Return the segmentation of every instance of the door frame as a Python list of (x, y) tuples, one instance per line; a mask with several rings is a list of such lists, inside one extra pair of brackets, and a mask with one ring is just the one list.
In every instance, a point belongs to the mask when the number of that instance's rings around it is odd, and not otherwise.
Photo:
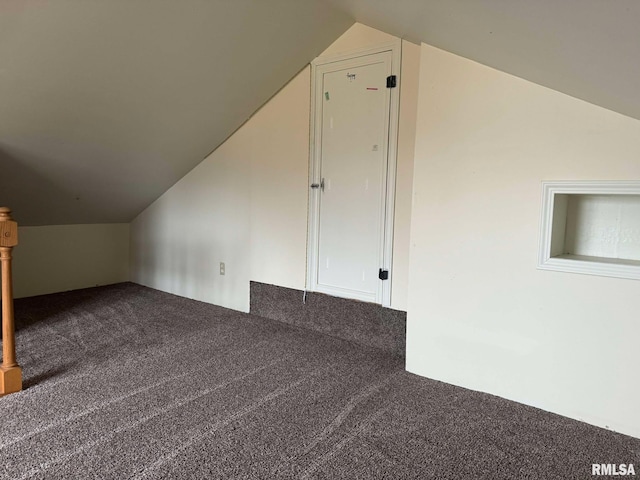
[(312, 61), (311, 66), (310, 150), (309, 155), (307, 260), (306, 265), (306, 290), (313, 292), (318, 291), (317, 279), (318, 277), (319, 197), (310, 186), (320, 177), (320, 143), (315, 140), (321, 138), (322, 120), (322, 110), (317, 107), (322, 96), (322, 84), (320, 76), (334, 63), (357, 59), (378, 53), (391, 52), (391, 74), (396, 76), (397, 83), (395, 88), (390, 89), (389, 132), (387, 155), (385, 209), (383, 226), (382, 267), (390, 273), (387, 281), (381, 281), (382, 287), (376, 295), (376, 303), (386, 307), (391, 307), (391, 285), (393, 281), (393, 272), (392, 265), (396, 178), (400, 88), (401, 40), (363, 49), (353, 50), (342, 54), (322, 56)]

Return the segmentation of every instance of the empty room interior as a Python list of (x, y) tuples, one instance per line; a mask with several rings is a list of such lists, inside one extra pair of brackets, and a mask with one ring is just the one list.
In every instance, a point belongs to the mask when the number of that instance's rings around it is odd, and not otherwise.
[(2, 267), (2, 363), (0, 367), (0, 479), (349, 479), (579, 479), (640, 475), (640, 3), (634, 1), (418, 0), (135, 0), (3, 0), (0, 4), (0, 256)]

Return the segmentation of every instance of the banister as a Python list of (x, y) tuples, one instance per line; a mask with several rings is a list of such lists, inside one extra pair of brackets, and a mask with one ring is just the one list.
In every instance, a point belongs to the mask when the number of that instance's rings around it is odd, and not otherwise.
[(22, 368), (17, 364), (15, 346), (15, 331), (13, 301), (12, 274), (11, 264), (13, 247), (18, 244), (18, 233), (17, 224), (11, 217), (11, 210), (6, 207), (0, 207), (0, 245), (2, 316), (2, 363), (0, 367), (0, 396), (22, 390)]

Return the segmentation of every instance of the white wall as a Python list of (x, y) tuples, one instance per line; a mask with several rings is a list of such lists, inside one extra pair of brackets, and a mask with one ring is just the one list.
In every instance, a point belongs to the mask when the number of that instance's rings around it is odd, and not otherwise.
[(419, 82), (420, 64), (420, 46), (403, 40), (402, 45), (402, 60), (399, 120), (398, 143), (396, 174), (396, 188), (393, 249), (392, 308), (407, 311), (407, 306), (410, 257), (409, 256), (414, 159)]
[(640, 261), (640, 196), (614, 195), (567, 195), (567, 211), (565, 237), (563, 252), (578, 255)]
[[(301, 290), (305, 288), (309, 143), (310, 68), (306, 68), (299, 74), (220, 147), (143, 212), (132, 222), (131, 259), (133, 281), (169, 292), (243, 311), (249, 310), (249, 280), (257, 281)], [(398, 163), (399, 176), (396, 212), (400, 219), (396, 227), (401, 252), (393, 268), (399, 271), (398, 285), (406, 287), (410, 197), (414, 138), (409, 130), (401, 139)], [(394, 37), (357, 23), (323, 53), (335, 54), (390, 42)], [(414, 102), (405, 100), (406, 105), (416, 105), (419, 47), (409, 45), (410, 56), (407, 65), (412, 65), (413, 85), (409, 81), (407, 99), (412, 91)], [(406, 309), (406, 288), (392, 290), (392, 307)], [(416, 107), (401, 112), (401, 121), (414, 123)], [(226, 275), (219, 275), (219, 262), (226, 264)]]
[[(249, 280), (255, 280), (295, 288), (304, 287), (307, 197), (309, 114), (309, 68), (306, 68), (221, 146), (141, 214), (132, 223), (132, 279), (139, 283), (180, 295), (243, 311), (249, 310)], [(226, 264), (225, 276), (219, 275), (219, 262)]]
[(536, 270), (541, 207), (541, 180), (640, 179), (640, 122), (500, 72), (427, 45), (422, 45), (419, 101), (413, 191), (407, 346), (407, 370), (421, 375), (497, 395), (640, 437), (638, 358), (640, 287), (639, 281)]
[(13, 252), (13, 267), (14, 297), (18, 298), (122, 282), (129, 280), (129, 224), (91, 224), (85, 225), (33, 226), (19, 227), (18, 236), (19, 243)]

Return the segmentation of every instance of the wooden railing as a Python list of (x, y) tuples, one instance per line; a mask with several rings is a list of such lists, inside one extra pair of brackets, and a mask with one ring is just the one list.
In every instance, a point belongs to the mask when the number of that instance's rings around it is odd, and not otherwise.
[(10, 208), (0, 207), (0, 260), (1, 266), (2, 332), (3, 360), (0, 366), (0, 396), (20, 391), (22, 387), (22, 371), (16, 360), (14, 315), (13, 304), (12, 274), (11, 265), (13, 247), (18, 244), (18, 233), (17, 224), (11, 217)]

